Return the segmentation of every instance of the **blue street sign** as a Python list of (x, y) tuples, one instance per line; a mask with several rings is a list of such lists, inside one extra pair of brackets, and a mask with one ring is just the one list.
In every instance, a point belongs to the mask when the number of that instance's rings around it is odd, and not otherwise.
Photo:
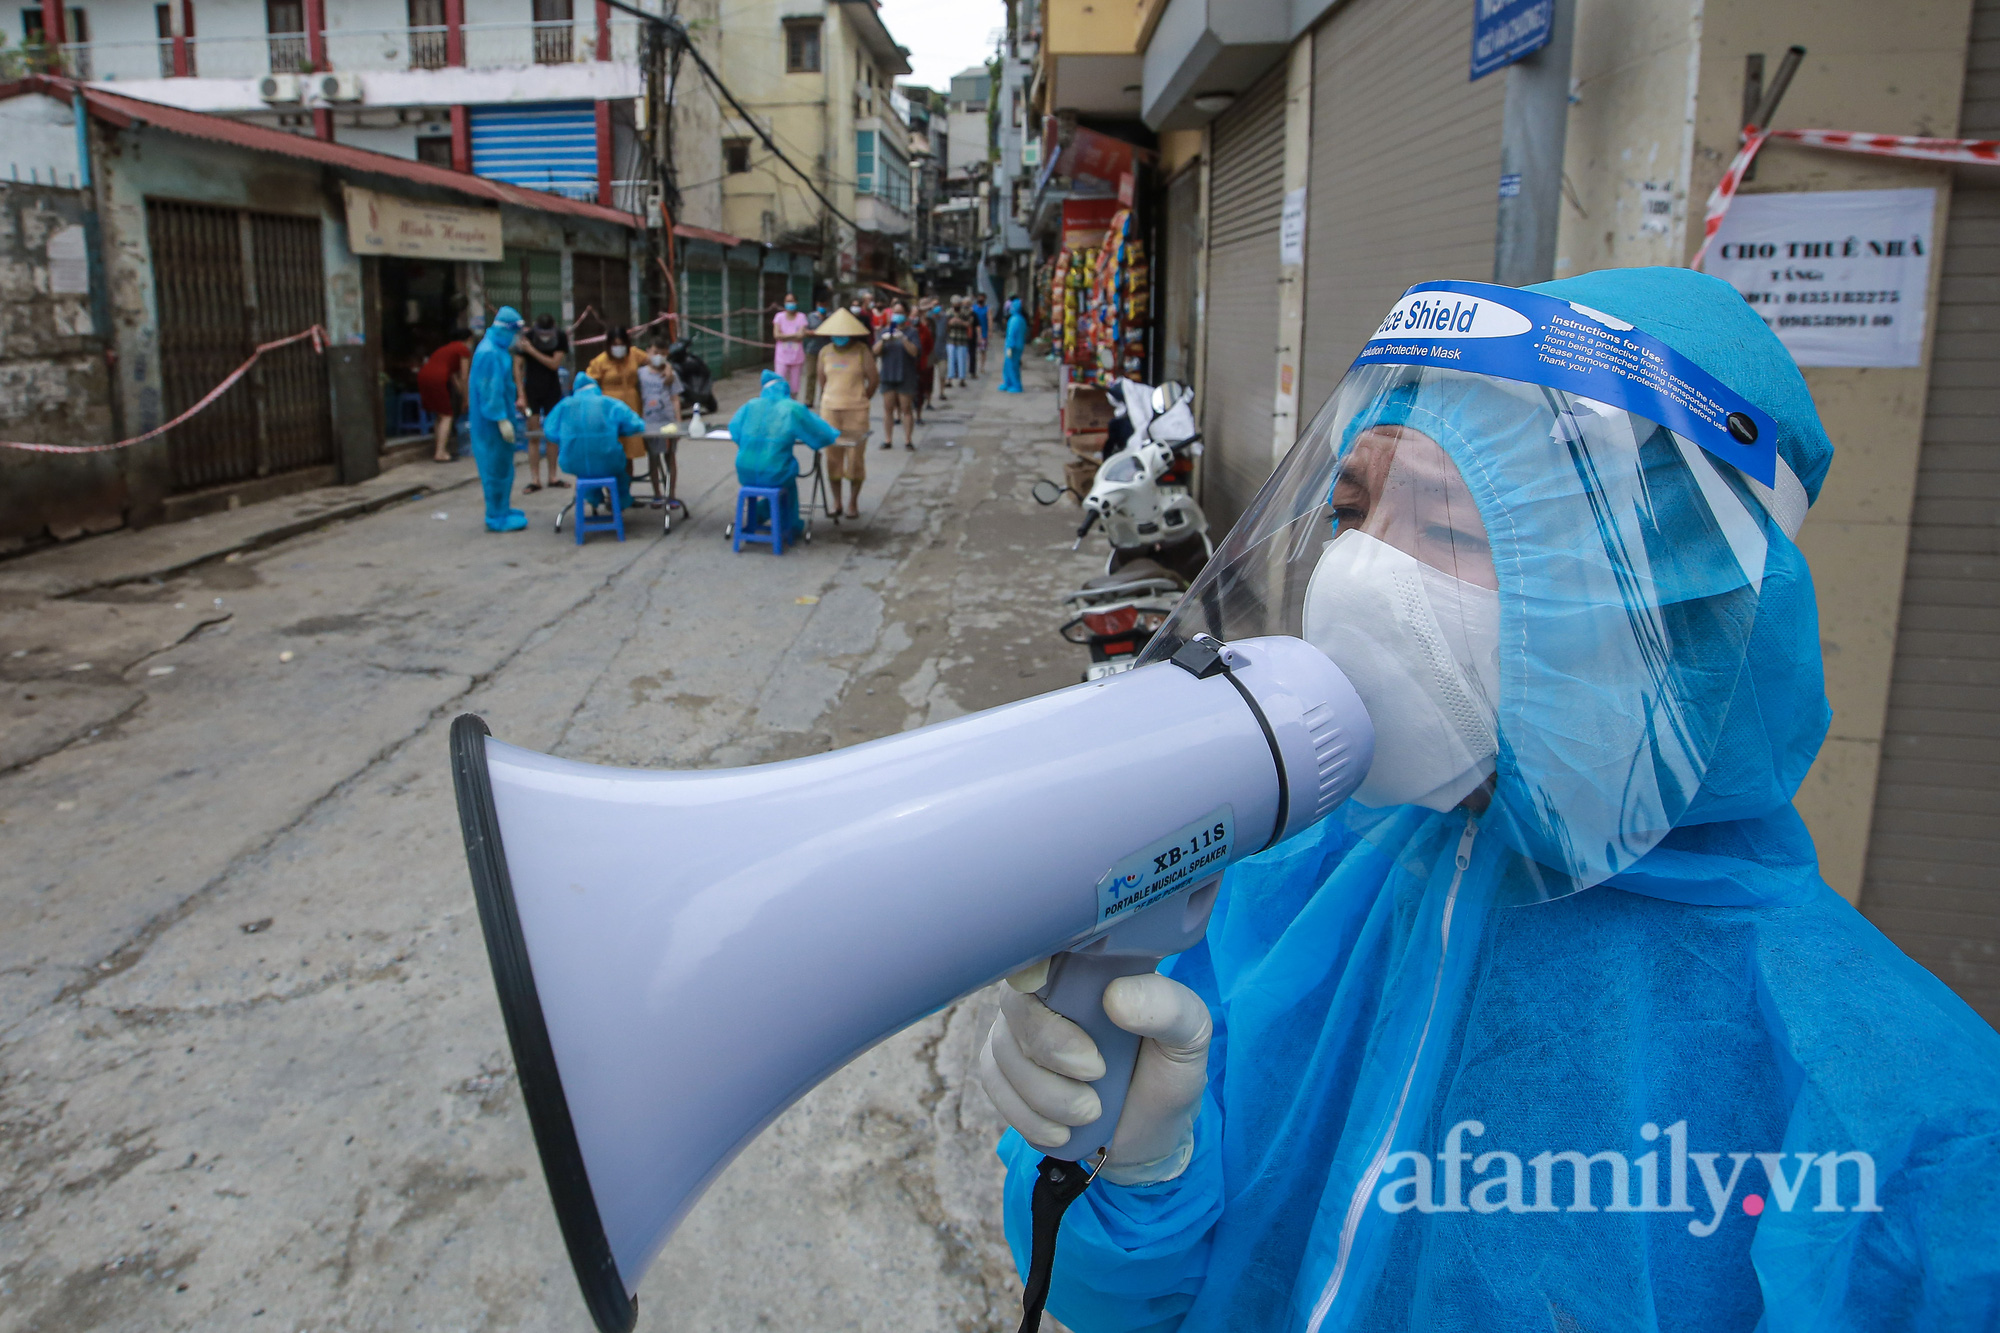
[(1554, 0), (1473, 0), (1475, 12), (1469, 80), (1477, 80), (1540, 49), (1551, 39)]

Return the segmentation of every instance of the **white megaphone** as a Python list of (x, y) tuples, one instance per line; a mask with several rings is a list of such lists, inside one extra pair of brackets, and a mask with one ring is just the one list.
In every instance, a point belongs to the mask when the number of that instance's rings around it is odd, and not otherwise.
[[(479, 910), (523, 1094), (564, 1238), (590, 1312), (605, 1333), (631, 1329), (640, 1275), (707, 1184), (778, 1113), (859, 1053), (946, 1004), (1035, 960), (1056, 954), (1043, 998), (1089, 1030), (1106, 1055), (1101, 1117), (1053, 1155), (1068, 1162), (1093, 1156), (1115, 1128), (1139, 1043), (1102, 1014), (1103, 986), (1199, 941), (1222, 870), (1320, 819), (1359, 785), (1372, 763), (1373, 727), (1345, 675), (1318, 650), (1293, 637), (1252, 638), (1228, 645), (1197, 635), (1165, 662), (828, 754), (730, 771), (653, 772), (590, 766), (494, 741), (478, 716), (459, 716), (452, 729), (454, 781)], [(1106, 792), (1141, 793), (1107, 812)]]

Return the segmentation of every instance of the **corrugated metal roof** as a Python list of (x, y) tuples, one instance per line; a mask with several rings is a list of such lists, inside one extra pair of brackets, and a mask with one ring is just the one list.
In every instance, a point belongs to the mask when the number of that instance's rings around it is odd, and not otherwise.
[(221, 117), (123, 96), (54, 76), (38, 75), (0, 85), (0, 101), (32, 92), (68, 99), (80, 91), (95, 116), (121, 128), (136, 123), (191, 137), (318, 162), (335, 167), (437, 187), (482, 200), (534, 210), (582, 217), (630, 228), (641, 225), (634, 215), (591, 202), (524, 188), (430, 164)]

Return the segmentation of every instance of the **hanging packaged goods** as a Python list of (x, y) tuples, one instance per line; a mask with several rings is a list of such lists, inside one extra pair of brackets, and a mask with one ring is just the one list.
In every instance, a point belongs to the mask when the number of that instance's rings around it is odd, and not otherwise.
[(1054, 341), (1075, 382), (1096, 384), (1113, 371), (1142, 375), (1146, 356), (1145, 332), (1150, 311), (1150, 277), (1145, 246), (1132, 210), (1113, 199), (1067, 200), (1063, 207), (1063, 245), (1050, 268), (1044, 303)]

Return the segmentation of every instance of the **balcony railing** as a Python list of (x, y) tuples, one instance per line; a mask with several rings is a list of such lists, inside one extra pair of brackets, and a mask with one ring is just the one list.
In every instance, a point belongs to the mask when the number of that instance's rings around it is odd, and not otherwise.
[[(589, 61), (597, 59), (595, 17), (585, 19), (522, 23), (463, 23), (464, 64), (470, 68), (504, 68)], [(333, 70), (362, 72), (444, 68), (447, 62), (448, 29), (440, 26), (373, 29), (342, 28), (325, 31), (325, 64)], [(255, 79), (270, 73), (308, 73), (311, 65), (306, 33), (186, 38), (190, 71), (209, 78)], [(173, 76), (173, 41), (169, 38), (63, 45), (65, 70), (76, 77), (108, 81), (146, 80)], [(611, 22), (611, 60), (633, 62), (638, 56), (639, 21), (620, 17)]]

